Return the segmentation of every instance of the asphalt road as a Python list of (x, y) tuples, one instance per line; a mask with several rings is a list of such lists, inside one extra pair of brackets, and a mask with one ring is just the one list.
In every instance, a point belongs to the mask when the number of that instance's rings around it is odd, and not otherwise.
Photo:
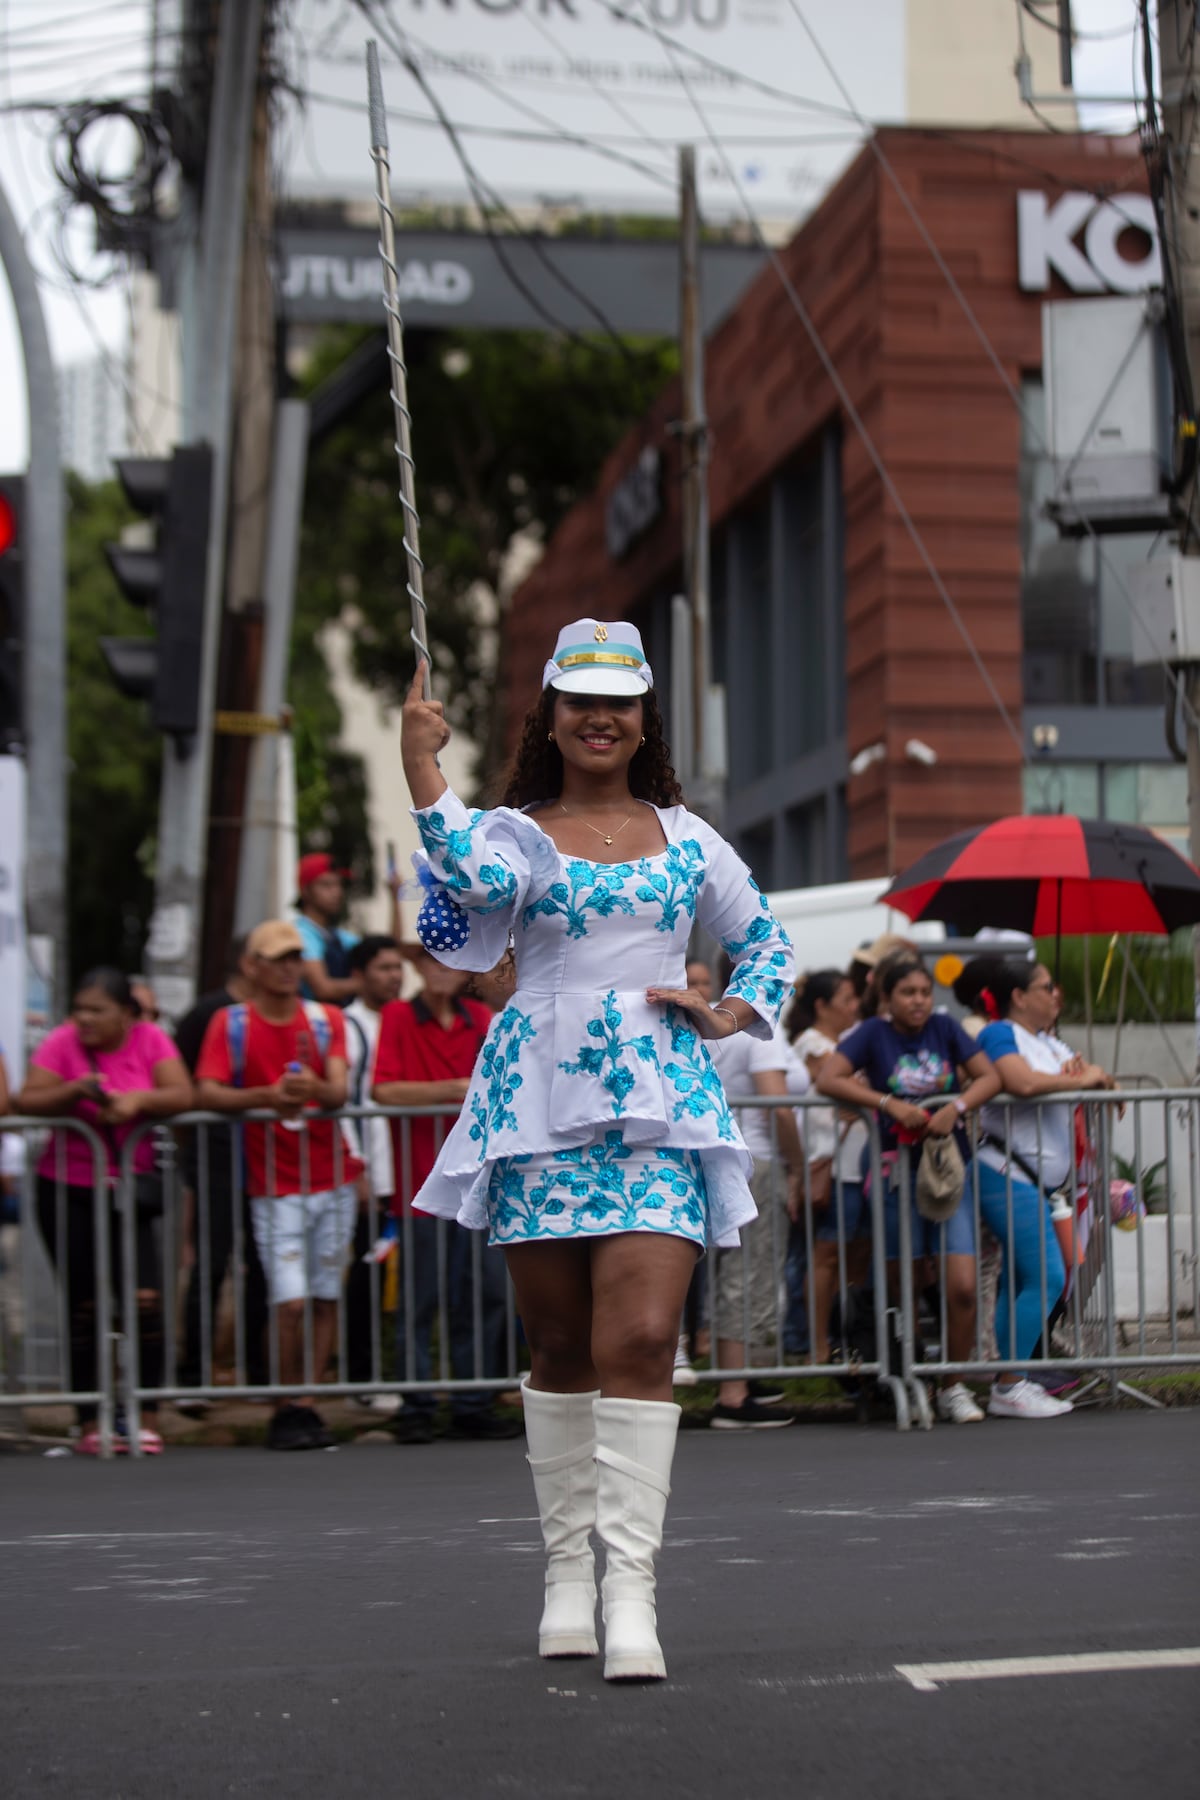
[(370, 1445), (292, 1458), (251, 1450), (178, 1451), (143, 1466), (12, 1456), (0, 1460), (0, 1785), (7, 1796), (403, 1795), (420, 1800), (788, 1796), (788, 1800), (1008, 1800), (1049, 1793), (1129, 1800), (1194, 1793), (1200, 1746), (1200, 1666), (1096, 1672), (1053, 1661), (1045, 1671), (982, 1679), (969, 1668), (906, 1676), (897, 1666), (1173, 1650), (1200, 1645), (1200, 1411), (1076, 1416), (1058, 1425), (1005, 1422), (902, 1436), (884, 1427), (812, 1426), (757, 1436), (688, 1432), (681, 1436), (660, 1586), (660, 1625), (672, 1679), (661, 1687), (605, 1687), (596, 1662), (541, 1663), (534, 1652), (541, 1563), (522, 1444)]

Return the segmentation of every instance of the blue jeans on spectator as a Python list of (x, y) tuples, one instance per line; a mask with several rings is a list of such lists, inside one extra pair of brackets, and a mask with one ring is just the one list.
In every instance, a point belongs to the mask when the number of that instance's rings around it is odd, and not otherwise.
[[(438, 1269), (438, 1228), (445, 1232), (446, 1309), (450, 1374), (454, 1379), (493, 1378), (506, 1373), (507, 1279), (503, 1251), (487, 1247), (485, 1236), (454, 1223), (414, 1212), (402, 1227), (396, 1327), (397, 1373), (399, 1380), (436, 1381), (445, 1365), (444, 1349), (435, 1368), (432, 1337), (439, 1318)], [(456, 1417), (487, 1410), (494, 1402), (494, 1391), (451, 1391), (451, 1412)], [(405, 1412), (434, 1412), (437, 1403), (433, 1391), (405, 1392)], [(477, 1363), (473, 1272), (475, 1239), (479, 1244), (479, 1268), (481, 1328)], [(410, 1367), (408, 1312), (410, 1281), (412, 1302), (413, 1359)], [(405, 1254), (411, 1240), (411, 1269), (406, 1271)]]

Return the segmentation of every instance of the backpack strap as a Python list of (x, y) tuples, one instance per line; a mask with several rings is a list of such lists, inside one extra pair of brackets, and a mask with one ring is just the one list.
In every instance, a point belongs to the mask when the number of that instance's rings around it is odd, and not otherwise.
[(332, 1039), (332, 1028), (325, 1005), (313, 1000), (305, 1000), (303, 1004), (305, 1013), (313, 1034), (315, 1048), (323, 1063), (328, 1055)]
[(233, 1087), (240, 1088), (244, 1085), (248, 1031), (248, 1007), (245, 1002), (232, 1004), (227, 1010), (227, 1039), (230, 1055)]
[(350, 1102), (355, 1107), (363, 1105), (363, 1089), (367, 1078), (370, 1055), (366, 1034), (361, 1022), (348, 1013), (344, 1013), (343, 1018), (346, 1026), (353, 1029), (361, 1050)]

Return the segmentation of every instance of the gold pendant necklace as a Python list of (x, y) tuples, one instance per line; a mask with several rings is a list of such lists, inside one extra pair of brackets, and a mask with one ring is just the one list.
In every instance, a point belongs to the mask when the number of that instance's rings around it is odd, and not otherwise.
[(634, 815), (630, 814), (622, 822), (612, 833), (607, 833), (592, 825), (579, 815), (573, 813), (560, 801), (560, 809), (569, 817), (576, 819), (588, 829), (601, 837), (606, 846), (612, 846), (615, 836), (619, 834), (631, 820)]

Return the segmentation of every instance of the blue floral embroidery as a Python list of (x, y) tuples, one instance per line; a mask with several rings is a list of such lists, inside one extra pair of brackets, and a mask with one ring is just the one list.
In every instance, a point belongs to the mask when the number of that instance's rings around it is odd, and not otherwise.
[[(651, 1064), (657, 1071), (660, 1065), (653, 1037), (649, 1033), (623, 1040), (619, 1035), (624, 1016), (618, 1009), (614, 990), (610, 989), (604, 1000), (603, 1018), (589, 1020), (586, 1030), (595, 1043), (581, 1047), (576, 1062), (561, 1061), (558, 1067), (568, 1074), (581, 1074), (600, 1079), (602, 1087), (612, 1096), (612, 1110), (615, 1118), (621, 1118), (625, 1099), (636, 1083), (636, 1073), (622, 1059), (623, 1052), (632, 1051), (640, 1062)], [(612, 1065), (606, 1074), (604, 1068), (606, 1062)]]
[[(741, 938), (724, 938), (721, 944), (736, 966), (725, 994), (743, 998), (756, 1007), (763, 1006), (777, 1015), (784, 1002), (788, 988), (784, 973), (789, 967), (789, 959), (785, 952), (792, 947), (787, 933), (771, 913), (768, 901), (752, 880), (749, 885), (758, 898), (760, 913), (749, 924)], [(769, 943), (783, 946), (765, 955), (762, 947)]]
[(518, 1122), (513, 1103), (517, 1092), (523, 1085), (523, 1078), (516, 1068), (523, 1047), (539, 1034), (528, 1015), (510, 1004), (499, 1018), (485, 1044), (480, 1059), (480, 1071), (486, 1084), (486, 1093), (480, 1093), (477, 1085), (472, 1089), (470, 1138), (480, 1145), (479, 1160), (485, 1159), (489, 1134), (506, 1129), (517, 1130)]
[(447, 828), (444, 814), (436, 811), (419, 816), (418, 822), (421, 838), (428, 855), (437, 861), (444, 886), (455, 896), (482, 893), (481, 899), (463, 902), (472, 910), (484, 913), (498, 912), (516, 901), (518, 885), (516, 875), (504, 860), (477, 864), (478, 842), (475, 829), (485, 815), (475, 809), (470, 815), (470, 827), (466, 829)]
[(625, 881), (634, 875), (633, 864), (596, 865), (580, 859), (565, 859), (567, 880), (555, 882), (542, 897), (525, 909), (522, 915), (522, 926), (527, 929), (535, 917), (561, 914), (567, 919), (567, 937), (577, 939), (587, 936), (586, 914), (590, 911), (601, 917), (610, 917), (615, 911), (632, 917), (636, 910), (632, 902), (621, 891)]
[(706, 1234), (707, 1204), (701, 1159), (695, 1152), (661, 1147), (641, 1155), (632, 1153), (619, 1130), (609, 1130), (601, 1142), (556, 1152), (548, 1159), (539, 1158), (539, 1172), (531, 1171), (529, 1155), (500, 1159), (493, 1168), (489, 1184), (488, 1207), (492, 1241), (607, 1234), (626, 1230), (666, 1232), (703, 1243)]
[(678, 844), (671, 844), (662, 858), (642, 861), (643, 881), (636, 891), (637, 899), (647, 904), (659, 904), (662, 916), (656, 923), (656, 930), (669, 933), (676, 927), (681, 910), (694, 920), (698, 894), (706, 872), (706, 863), (700, 844), (694, 839), (687, 839)]
[(674, 1105), (673, 1116), (676, 1121), (684, 1116), (699, 1117), (713, 1113), (719, 1137), (730, 1142), (734, 1137), (734, 1126), (721, 1081), (712, 1062), (693, 1029), (674, 1007), (667, 1007), (664, 1017), (671, 1034), (672, 1061), (665, 1064), (663, 1072), (681, 1097)]

